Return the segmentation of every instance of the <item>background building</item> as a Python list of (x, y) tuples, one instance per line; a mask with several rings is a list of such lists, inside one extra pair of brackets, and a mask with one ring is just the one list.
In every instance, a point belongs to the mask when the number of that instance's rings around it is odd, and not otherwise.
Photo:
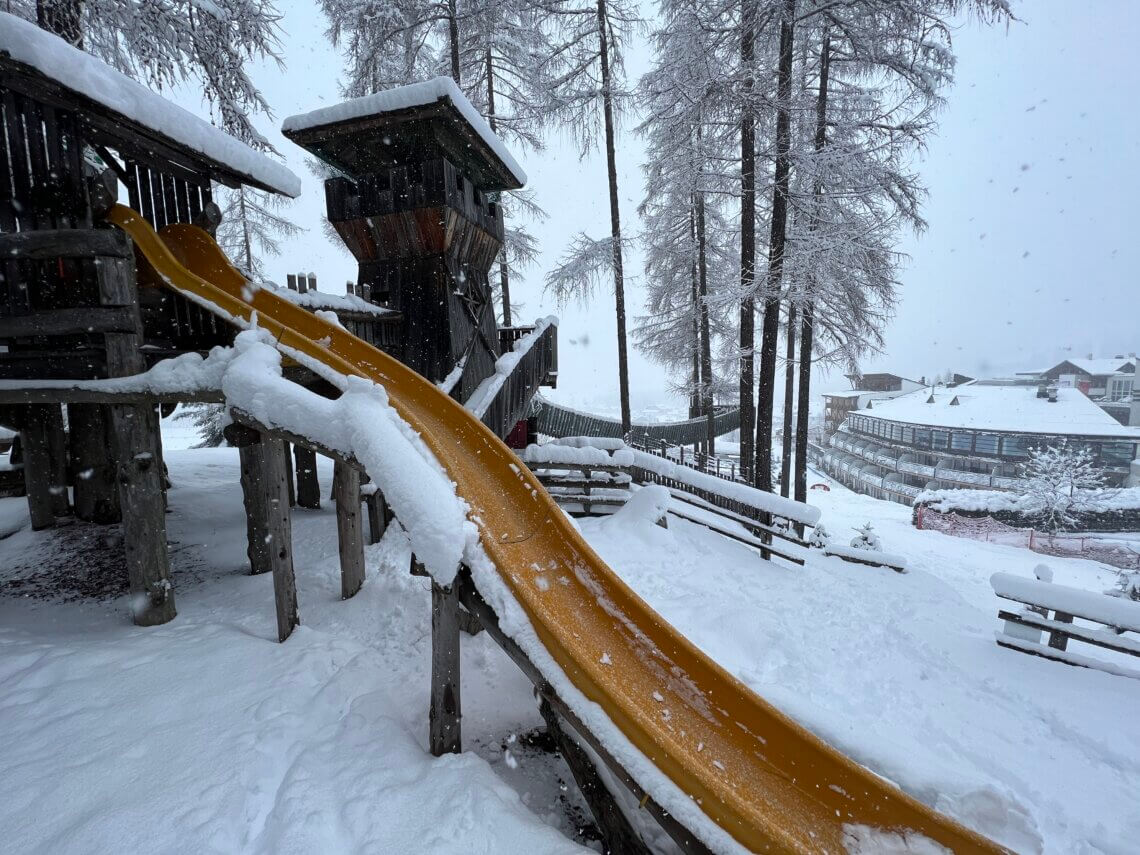
[(924, 389), (889, 399), (871, 400), (851, 411), (825, 444), (812, 449), (814, 464), (854, 490), (909, 504), (923, 489), (982, 488), (1017, 490), (1020, 484), (1019, 470), (1033, 448), (1060, 444), (1061, 440), (1090, 448), (1112, 485), (1125, 483), (1140, 440), (1140, 431), (1120, 424), (1076, 388), (1048, 389), (1024, 386), (987, 386), (974, 383), (953, 388)]

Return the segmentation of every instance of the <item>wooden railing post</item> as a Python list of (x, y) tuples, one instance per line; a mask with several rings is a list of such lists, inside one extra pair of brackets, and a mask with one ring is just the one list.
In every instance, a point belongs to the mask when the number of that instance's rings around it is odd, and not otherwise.
[(263, 436), (264, 460), (263, 476), (266, 489), (267, 531), (267, 542), (269, 549), (269, 560), (273, 575), (278, 634), (279, 643), (285, 641), (300, 622), (294, 573), (291, 533), (291, 524), (287, 485), (285, 442)]
[(429, 746), (431, 754), (437, 757), (447, 753), (460, 753), (462, 749), (461, 722), (460, 637), (459, 602), (456, 585), (441, 586), (433, 579), (431, 585), (432, 612), (431, 616), (432, 648), (431, 686), (429, 716)]
[(342, 599), (349, 599), (359, 591), (365, 578), (361, 508), (360, 473), (358, 469), (337, 460), (334, 465), (333, 493), (336, 509), (342, 588)]

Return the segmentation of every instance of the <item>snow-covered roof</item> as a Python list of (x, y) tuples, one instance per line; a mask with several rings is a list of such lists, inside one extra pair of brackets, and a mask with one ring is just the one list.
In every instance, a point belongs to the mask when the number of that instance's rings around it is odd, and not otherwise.
[[(886, 420), (945, 428), (961, 428), (985, 431), (1082, 436), (1099, 436), (1140, 441), (1140, 429), (1123, 426), (1077, 389), (1058, 388), (1056, 403), (1037, 397), (1036, 386), (983, 386), (972, 384), (948, 389), (924, 389), (889, 399), (874, 401), (872, 408), (855, 412)], [(933, 394), (934, 403), (926, 403)]]
[(93, 56), (72, 46), (57, 36), (11, 14), (0, 12), (0, 52), (89, 99), (185, 149), (190, 149), (249, 183), (292, 197), (300, 196), (301, 184), (297, 176), (284, 166), (159, 95)]
[(397, 111), (429, 105), (441, 100), (448, 100), (471, 128), (501, 162), (521, 187), (527, 182), (526, 174), (491, 128), (450, 77), (438, 77), (430, 80), (385, 90), (330, 106), (286, 118), (282, 124), (282, 131), (287, 135), (315, 128)]
[(1126, 366), (1134, 365), (1135, 359), (1127, 357), (1116, 357), (1112, 358), (1073, 358), (1065, 360), (1057, 366), (1052, 370), (1067, 362), (1082, 371), (1093, 376), (1111, 375), (1120, 371)]

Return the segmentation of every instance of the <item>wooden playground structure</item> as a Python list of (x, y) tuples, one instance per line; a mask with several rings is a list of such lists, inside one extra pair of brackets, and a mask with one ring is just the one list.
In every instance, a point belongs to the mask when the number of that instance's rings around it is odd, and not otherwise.
[[(239, 448), (250, 572), (272, 574), (279, 641), (286, 640), (299, 621), (291, 542), (291, 505), (319, 505), (315, 455), (333, 459), (342, 598), (354, 597), (365, 581), (364, 540), (378, 541), (392, 515), (359, 456), (228, 401), (219, 388), (153, 382), (165, 361), (233, 345), (237, 331), (257, 324), (273, 335), (286, 380), (326, 399), (342, 392), (328, 378), (391, 382), (392, 406), (421, 439), (471, 508), (485, 556), (536, 632), (534, 643), (505, 631), (472, 562), (445, 585), (431, 578), (431, 681), (428, 746), (433, 755), (461, 751), (460, 633), (486, 631), (533, 682), (544, 718), (612, 851), (648, 852), (627, 814), (630, 795), (686, 853), (711, 852), (710, 839), (767, 851), (836, 851), (846, 821), (917, 830), (958, 851), (997, 852), (996, 845), (889, 786), (773, 708), (660, 618), (603, 563), (500, 439), (512, 436), (523, 446), (537, 428), (528, 421), (536, 391), (557, 381), (557, 325), (497, 326), (487, 274), (504, 238), (499, 193), (522, 185), (521, 172), (451, 81), (431, 81), (411, 99), (360, 99), (285, 121), (285, 135), (337, 171), (325, 184), (328, 218), (359, 263), (359, 275), (347, 294), (325, 299), (297, 276), (291, 289), (251, 282), (231, 265), (210, 237), (220, 224), (215, 185), (296, 196), (300, 188), (290, 173), (131, 81), (105, 76), (102, 83), (129, 89), (130, 114), (96, 87), (0, 50), (0, 425), (19, 431), (27, 503), (33, 528), (46, 530), (68, 515), (95, 524), (120, 523), (135, 624), (156, 626), (177, 616), (167, 545), (160, 417), (182, 403), (225, 403), (231, 420), (224, 435)], [(748, 488), (704, 471), (699, 486), (652, 466), (637, 477), (699, 499), (692, 513), (727, 512), (743, 517), (760, 553), (802, 561), (791, 525), (815, 525), (819, 511), (757, 491), (751, 511), (732, 496)], [(556, 586), (523, 585), (516, 576), (542, 560), (563, 574)], [(69, 47), (75, 64), (98, 62)], [(655, 767), (632, 775), (630, 760)]]

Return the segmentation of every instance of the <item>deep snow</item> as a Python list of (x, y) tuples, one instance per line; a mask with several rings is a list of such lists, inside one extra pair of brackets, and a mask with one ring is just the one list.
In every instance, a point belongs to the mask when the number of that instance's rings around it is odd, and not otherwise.
[[(397, 526), (368, 553), (368, 582), (353, 600), (341, 603), (332, 507), (293, 515), (302, 627), (285, 645), (275, 645), (271, 579), (244, 575), (244, 528), (234, 449), (179, 451), (186, 422), (167, 422), (166, 446), (172, 477), (170, 532), (179, 617), (164, 627), (140, 630), (129, 625), (125, 600), (61, 602), (19, 596), (29, 589), (0, 587), (0, 822), (10, 852), (178, 851), (307, 852), (409, 851), (570, 852), (580, 805), (564, 767), (515, 738), (540, 725), (529, 684), (485, 635), (463, 639), (464, 755), (433, 760), (426, 752), (429, 640), (427, 583), (407, 575), (408, 547)], [(581, 522), (589, 542), (648, 602), (738, 677), (856, 759), (980, 830), (1023, 852), (1126, 853), (1140, 836), (1140, 716), (1140, 681), (1041, 661), (994, 645), (998, 604), (988, 581), (996, 570), (1031, 577), (1041, 557), (1017, 548), (957, 539), (910, 527), (908, 508), (854, 495), (833, 483), (831, 493), (810, 493), (835, 541), (870, 519), (887, 551), (908, 557), (906, 576), (813, 554), (805, 568), (761, 561), (754, 550), (672, 517), (666, 530), (635, 514)], [(0, 542), (0, 578), (38, 572), (25, 559), (48, 553), (68, 529), (33, 534), (25, 527)], [(1110, 587), (1115, 573), (1090, 561), (1047, 559), (1057, 583), (1097, 591)], [(0, 536), (27, 521), (23, 500), (0, 499)], [(322, 487), (327, 491), (331, 473), (322, 460)], [(78, 556), (77, 575), (95, 562)]]

